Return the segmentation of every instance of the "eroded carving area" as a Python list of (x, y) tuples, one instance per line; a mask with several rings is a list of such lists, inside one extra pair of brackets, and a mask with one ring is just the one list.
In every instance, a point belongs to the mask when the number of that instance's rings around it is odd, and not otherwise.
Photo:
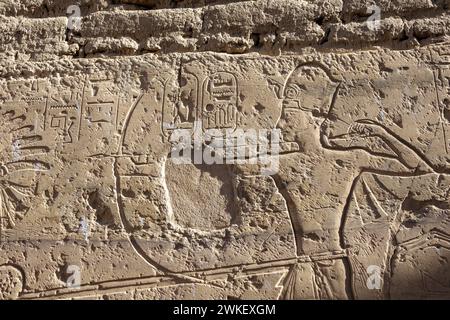
[[(23, 1), (0, 4), (2, 34), (0, 42), (0, 138), (0, 299), (357, 299), (450, 298), (450, 45), (445, 1), (373, 7), (367, 14), (364, 2), (344, 1), (297, 2), (293, 1), (82, 1), (46, 1), (47, 9), (30, 11)], [(24, 27), (34, 31), (24, 37)]]

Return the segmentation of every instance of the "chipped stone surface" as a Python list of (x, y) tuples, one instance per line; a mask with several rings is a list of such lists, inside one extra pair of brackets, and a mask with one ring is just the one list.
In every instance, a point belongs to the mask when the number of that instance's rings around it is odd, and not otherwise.
[[(405, 299), (450, 298), (450, 30), (449, 1), (264, 0), (250, 1), (214, 0), (101, 0), (0, 0), (0, 299)], [(370, 8), (375, 4), (380, 11), (379, 24), (374, 30)], [(230, 141), (222, 138), (225, 133), (234, 134), (230, 149), (213, 148)], [(81, 17), (73, 22), (74, 7), (80, 9)], [(246, 134), (259, 133), (256, 145)], [(182, 145), (189, 157), (177, 158)]]

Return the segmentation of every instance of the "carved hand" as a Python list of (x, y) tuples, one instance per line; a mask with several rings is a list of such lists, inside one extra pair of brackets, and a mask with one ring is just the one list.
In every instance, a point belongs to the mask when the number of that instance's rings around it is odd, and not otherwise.
[(359, 122), (354, 122), (349, 128), (349, 134), (352, 135), (367, 136), (365, 137), (374, 136), (382, 136), (385, 132), (382, 126), (379, 125), (375, 123), (365, 122), (366, 121), (362, 122), (357, 121)]

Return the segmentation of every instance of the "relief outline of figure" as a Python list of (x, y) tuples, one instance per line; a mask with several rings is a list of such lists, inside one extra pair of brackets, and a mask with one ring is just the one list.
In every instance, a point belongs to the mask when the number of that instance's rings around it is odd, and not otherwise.
[[(362, 119), (348, 125), (348, 133), (339, 137), (330, 137), (328, 132), (331, 117), (336, 121), (343, 121), (333, 110), (342, 83), (331, 76), (326, 67), (317, 62), (299, 64), (291, 73), (283, 84), (269, 80), (277, 95), (282, 101), (281, 115), (276, 126), (281, 129), (283, 138), (280, 159), (280, 172), (273, 176), (281, 193), (284, 197), (289, 211), (296, 240), (296, 256), (319, 256), (328, 254), (332, 256), (334, 252), (345, 249), (342, 232), (348, 200), (351, 195), (355, 182), (367, 173), (379, 173), (385, 175), (415, 175), (433, 172), (426, 161), (388, 129), (376, 122), (368, 119)], [(333, 139), (351, 139), (355, 137), (379, 137), (393, 150), (394, 156), (376, 152), (360, 146), (339, 147), (333, 144)], [(353, 297), (351, 284), (347, 283), (346, 292), (335, 293), (334, 297), (341, 298)], [(346, 262), (340, 266), (336, 266), (345, 277), (349, 267)], [(291, 293), (284, 298), (295, 298), (295, 293)], [(333, 294), (325, 293), (325, 298), (333, 298)], [(332, 284), (328, 284), (323, 291), (327, 291)]]

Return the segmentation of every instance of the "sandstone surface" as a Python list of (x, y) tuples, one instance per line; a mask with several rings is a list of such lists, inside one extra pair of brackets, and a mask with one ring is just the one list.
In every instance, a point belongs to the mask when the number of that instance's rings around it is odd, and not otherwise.
[(450, 295), (450, 0), (253, 0), (0, 0), (0, 299), (449, 299)]

